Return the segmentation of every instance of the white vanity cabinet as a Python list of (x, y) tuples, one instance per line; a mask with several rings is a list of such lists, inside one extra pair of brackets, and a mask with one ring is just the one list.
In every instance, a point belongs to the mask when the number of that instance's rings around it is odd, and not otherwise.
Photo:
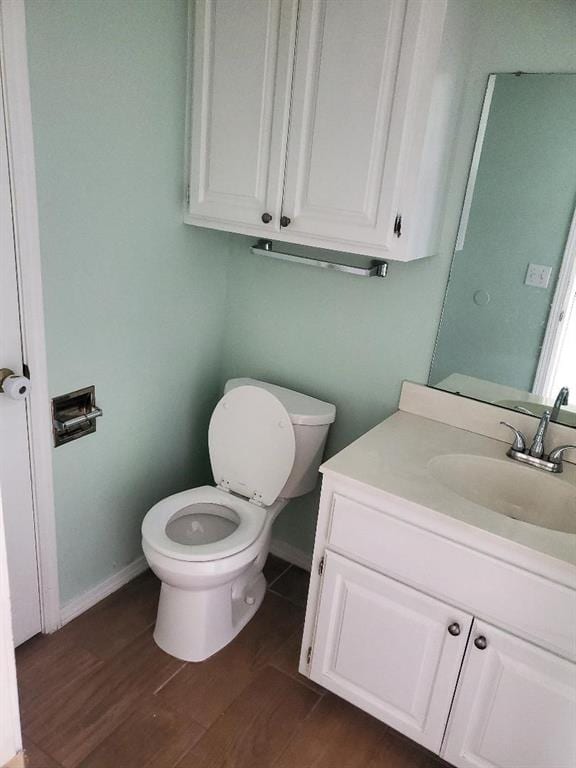
[(191, 2), (191, 103), (189, 125), (189, 187), (185, 219), (188, 223), (306, 245), (405, 261), (427, 255), (416, 247), (416, 226), (424, 230), (427, 214), (421, 208), (419, 191), (430, 172), (423, 172), (422, 157), (436, 63), (441, 41), (446, 1), (438, 0), (362, 0), (361, 4), (344, 0), (197, 0)]
[(481, 621), (475, 621), (464, 661), (460, 680), (442, 754), (447, 761), (463, 768), (530, 768), (569, 768), (576, 764), (576, 666), (570, 662)]
[(576, 594), (575, 590), (456, 541), (453, 532), (445, 536), (417, 509), (398, 498), (330, 473), (324, 477), (301, 659), (300, 672), (433, 751), (458, 768), (575, 768), (576, 756)]
[(439, 751), (472, 620), (470, 616), (420, 592), (328, 551), (324, 561), (324, 576), (310, 676), (325, 687), (340, 695), (433, 750)]

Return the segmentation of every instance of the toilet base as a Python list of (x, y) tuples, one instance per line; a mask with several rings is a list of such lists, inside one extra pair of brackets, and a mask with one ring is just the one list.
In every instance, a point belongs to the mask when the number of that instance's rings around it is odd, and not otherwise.
[(234, 581), (223, 584), (211, 589), (197, 590), (183, 589), (162, 583), (154, 636), (155, 643), (167, 653), (184, 661), (197, 662), (207, 659), (232, 641), (254, 615), (262, 603), (266, 589), (266, 583), (262, 572), (251, 570)]

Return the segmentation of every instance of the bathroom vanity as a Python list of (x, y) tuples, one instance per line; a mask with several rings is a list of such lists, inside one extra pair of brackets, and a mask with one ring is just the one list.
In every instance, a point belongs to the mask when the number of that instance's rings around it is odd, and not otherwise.
[[(436, 753), (455, 766), (489, 768), (573, 768), (576, 757), (576, 469), (573, 450), (559, 475), (519, 465), (506, 457), (509, 431), (498, 423), (504, 414), (499, 408), (411, 384), (404, 384), (399, 411), (324, 464), (322, 491), (300, 667), (300, 672)], [(547, 435), (552, 445), (570, 441), (571, 429), (555, 424)], [(521, 413), (509, 419), (531, 435), (536, 419)]]

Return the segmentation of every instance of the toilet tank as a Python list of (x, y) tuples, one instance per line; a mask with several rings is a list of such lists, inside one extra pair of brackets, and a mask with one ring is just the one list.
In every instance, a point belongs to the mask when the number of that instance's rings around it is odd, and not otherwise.
[(312, 397), (272, 384), (248, 378), (235, 378), (228, 381), (225, 386), (225, 393), (236, 387), (249, 385), (263, 388), (270, 392), (279, 400), (289, 413), (295, 436), (295, 456), (294, 465), (286, 483), (280, 494), (280, 498), (292, 498), (306, 494), (313, 490), (318, 478), (318, 470), (321, 462), (330, 425), (335, 420), (336, 412), (335, 406)]

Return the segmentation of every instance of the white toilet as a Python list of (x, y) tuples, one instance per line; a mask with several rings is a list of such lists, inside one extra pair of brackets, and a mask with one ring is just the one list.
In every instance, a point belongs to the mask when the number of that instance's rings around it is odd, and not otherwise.
[(262, 571), (269, 549), (272, 523), (290, 499), (310, 492), (315, 486), (329, 427), (335, 418), (335, 406), (284, 388), (250, 379), (233, 379), (227, 382), (224, 395), (214, 409), (209, 426), (209, 451), (215, 486), (203, 486), (170, 496), (149, 509), (142, 524), (142, 547), (150, 567), (162, 582), (154, 640), (167, 653), (187, 661), (203, 661), (229, 643), (257, 611), (264, 596), (266, 585)]

